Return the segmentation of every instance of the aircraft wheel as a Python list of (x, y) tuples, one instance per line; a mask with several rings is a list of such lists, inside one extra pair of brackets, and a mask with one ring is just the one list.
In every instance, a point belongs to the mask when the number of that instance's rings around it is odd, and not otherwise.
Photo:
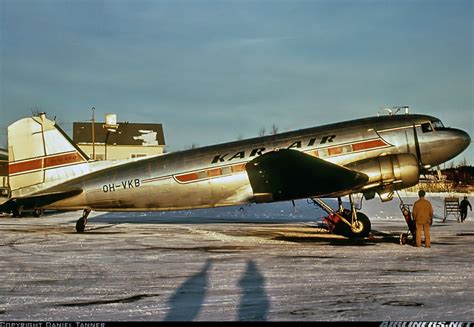
[[(368, 236), (371, 230), (371, 224), (369, 218), (364, 214), (360, 212), (357, 212), (357, 224), (353, 227), (349, 226), (343, 222), (339, 221), (333, 230), (333, 233), (344, 236), (350, 238), (364, 238)], [(348, 210), (345, 210), (342, 214), (346, 219), (350, 221), (352, 213)]]
[(364, 214), (360, 212), (357, 212), (357, 224), (351, 228), (350, 234), (347, 236), (350, 238), (364, 238), (368, 236), (371, 230), (371, 223), (368, 217)]
[(85, 229), (86, 221), (87, 220), (83, 217), (81, 217), (76, 223), (76, 232), (79, 233), (83, 233)]
[(15, 218), (20, 218), (22, 217), (21, 213), (21, 209), (15, 206), (12, 209), (12, 217)]
[(43, 212), (43, 210), (41, 209), (36, 209), (33, 211), (33, 215), (34, 217), (38, 217), (42, 216)]

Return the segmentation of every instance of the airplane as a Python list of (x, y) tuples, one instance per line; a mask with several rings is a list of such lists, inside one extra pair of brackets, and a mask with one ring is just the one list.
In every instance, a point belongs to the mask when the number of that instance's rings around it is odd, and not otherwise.
[[(8, 126), (9, 181), (12, 195), (0, 208), (17, 216), (22, 209), (84, 210), (76, 225), (76, 232), (84, 232), (90, 211), (163, 211), (205, 208), (291, 200), (309, 198), (328, 213), (327, 225), (332, 232), (350, 238), (365, 238), (371, 231), (370, 219), (356, 208), (353, 194), (362, 194), (366, 200), (373, 199), (377, 193), (382, 201), (391, 201), (396, 191), (416, 185), (423, 172), (455, 157), (468, 147), (471, 137), (462, 130), (445, 127), (439, 119), (428, 115), (411, 114), (407, 112), (352, 120), (321, 126), (204, 147), (134, 160), (111, 162), (90, 160), (55, 122), (46, 118), (46, 114), (21, 119)], [(326, 198), (339, 198), (339, 208), (334, 209), (326, 203)], [(350, 208), (345, 209), (340, 199), (349, 196)]]

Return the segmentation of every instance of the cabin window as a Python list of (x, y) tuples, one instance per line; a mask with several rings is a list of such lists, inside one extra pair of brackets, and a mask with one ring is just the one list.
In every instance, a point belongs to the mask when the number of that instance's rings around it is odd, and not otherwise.
[(422, 131), (424, 133), (432, 132), (433, 130), (433, 129), (430, 123), (425, 123), (421, 125)]
[(344, 145), (346, 146), (342, 146), (342, 153), (348, 153), (352, 152), (352, 145)]
[(222, 175), (222, 171), (221, 168), (216, 168), (214, 169), (210, 169), (207, 171), (208, 177), (214, 177)]
[(222, 175), (228, 175), (232, 173), (231, 167), (229, 166), (227, 167), (223, 167), (222, 170)]
[(342, 147), (331, 147), (333, 148), (329, 148), (328, 151), (329, 155), (332, 156), (337, 155), (342, 153)]
[(435, 121), (431, 121), (431, 123), (434, 129), (436, 130), (443, 129), (444, 127), (443, 123), (439, 120), (433, 120)]
[(328, 157), (329, 155), (328, 149), (326, 148), (321, 149), (317, 150), (319, 151), (319, 156), (322, 157)]

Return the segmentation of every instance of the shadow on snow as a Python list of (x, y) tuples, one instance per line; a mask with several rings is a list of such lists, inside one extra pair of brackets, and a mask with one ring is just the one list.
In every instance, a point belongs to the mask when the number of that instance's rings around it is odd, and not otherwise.
[[(204, 303), (207, 293), (208, 287), (208, 272), (212, 265), (212, 259), (208, 259), (202, 269), (183, 283), (178, 288), (168, 301), (170, 308), (164, 319), (166, 321), (188, 321), (195, 320), (198, 316)], [(248, 260), (246, 270), (238, 282), (241, 291), (240, 302), (238, 306), (238, 320), (249, 320), (262, 321), (266, 319), (270, 306), (270, 302), (268, 296), (265, 291), (265, 278), (252, 260)]]

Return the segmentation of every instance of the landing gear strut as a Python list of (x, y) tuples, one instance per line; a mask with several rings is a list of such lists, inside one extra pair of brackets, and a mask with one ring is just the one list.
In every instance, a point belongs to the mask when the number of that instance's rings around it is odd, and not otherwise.
[(324, 220), (330, 231), (337, 234), (350, 238), (364, 238), (368, 236), (371, 230), (371, 224), (369, 218), (364, 214), (356, 210), (352, 193), (349, 195), (351, 210), (345, 209), (343, 206), (341, 198), (338, 198), (339, 207), (337, 211), (336, 211), (322, 200), (319, 198), (311, 198), (314, 204), (318, 205), (318, 206), (329, 214)]
[(76, 222), (76, 232), (79, 233), (83, 233), (85, 229), (85, 227), (87, 223), (87, 218), (91, 211), (91, 209), (85, 209), (84, 208), (82, 217)]

